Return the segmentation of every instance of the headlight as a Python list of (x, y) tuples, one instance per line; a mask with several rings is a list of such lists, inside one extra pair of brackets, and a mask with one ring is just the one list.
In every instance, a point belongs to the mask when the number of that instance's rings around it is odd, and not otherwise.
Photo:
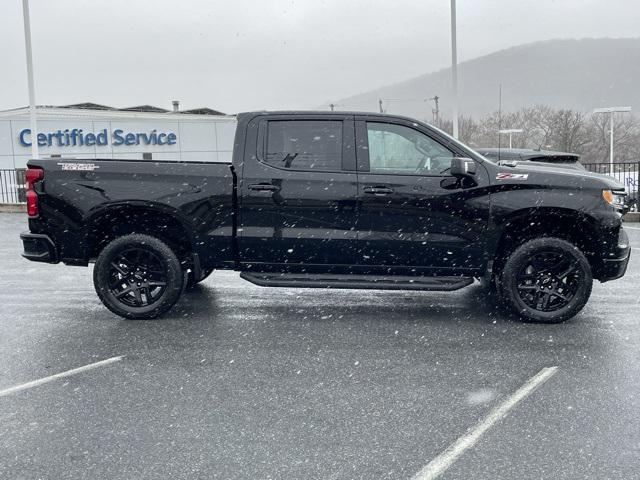
[(624, 209), (625, 205), (626, 194), (622, 193), (613, 192), (612, 190), (602, 190), (602, 197), (606, 203), (615, 207), (615, 208)]

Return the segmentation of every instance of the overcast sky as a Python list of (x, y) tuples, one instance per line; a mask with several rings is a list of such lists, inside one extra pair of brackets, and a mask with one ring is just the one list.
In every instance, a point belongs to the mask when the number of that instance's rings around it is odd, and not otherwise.
[[(171, 100), (180, 99), (182, 108), (205, 106), (231, 113), (255, 109), (313, 108), (340, 98), (446, 67), (450, 61), (449, 0), (249, 0), (90, 0), (30, 0), (37, 103), (54, 105), (89, 101), (122, 107), (148, 103), (169, 108)], [(514, 45), (553, 38), (614, 37), (640, 37), (640, 2), (632, 0), (458, 0), (459, 59), (465, 60)], [(21, 0), (0, 0), (0, 110), (28, 104)]]

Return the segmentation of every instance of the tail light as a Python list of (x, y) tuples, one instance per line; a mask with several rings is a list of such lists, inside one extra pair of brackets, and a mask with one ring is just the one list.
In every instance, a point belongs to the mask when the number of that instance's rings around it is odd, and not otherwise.
[(25, 174), (26, 192), (27, 212), (29, 217), (36, 217), (38, 214), (38, 198), (34, 188), (35, 183), (44, 179), (44, 170), (37, 168), (28, 168)]

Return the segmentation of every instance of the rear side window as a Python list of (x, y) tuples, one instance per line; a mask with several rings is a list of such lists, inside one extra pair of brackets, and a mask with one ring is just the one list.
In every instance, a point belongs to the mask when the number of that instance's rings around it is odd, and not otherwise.
[(342, 162), (343, 121), (313, 120), (296, 120), (294, 121), (269, 121), (267, 127), (267, 134), (266, 151), (264, 157), (265, 163), (278, 168), (296, 170), (323, 171), (340, 171)]

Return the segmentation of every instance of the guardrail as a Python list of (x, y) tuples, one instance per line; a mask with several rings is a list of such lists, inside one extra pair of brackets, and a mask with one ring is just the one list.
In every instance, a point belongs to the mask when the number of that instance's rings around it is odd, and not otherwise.
[(11, 204), (26, 203), (25, 192), (25, 169), (0, 169), (0, 204)]

